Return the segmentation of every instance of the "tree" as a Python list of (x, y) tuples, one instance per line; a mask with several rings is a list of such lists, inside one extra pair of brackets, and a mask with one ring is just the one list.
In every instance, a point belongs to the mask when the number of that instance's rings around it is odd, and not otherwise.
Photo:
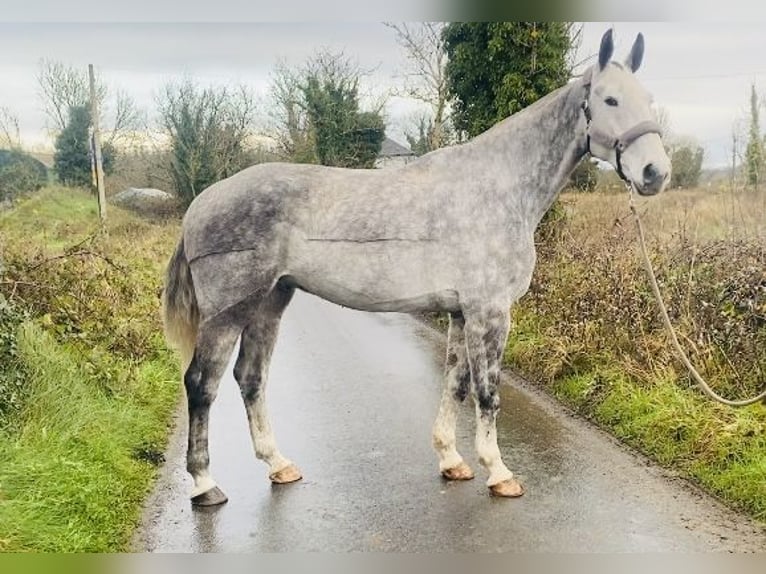
[(321, 165), (345, 167), (372, 168), (384, 137), (385, 129), (382, 118), (376, 112), (359, 112), (357, 78), (335, 77), (312, 73), (308, 77), (303, 90), (308, 117), (314, 133), (316, 156)]
[(278, 152), (284, 159), (298, 163), (316, 163), (315, 145), (304, 103), (302, 88), (304, 81), (301, 71), (292, 69), (283, 63), (279, 63), (272, 75), (272, 81), (270, 89), (271, 99), (274, 105), (271, 114), (273, 122), (273, 135), (276, 141)]
[(755, 85), (751, 85), (750, 112), (749, 135), (748, 141), (745, 153), (745, 165), (747, 177), (747, 183), (757, 189), (764, 173), (764, 146), (760, 131), (759, 120), (759, 110), (760, 106), (758, 96), (756, 92)]
[[(55, 142), (54, 165), (59, 181), (68, 186), (92, 186), (92, 163), (90, 130), (91, 118), (89, 105), (70, 107), (68, 121), (64, 128), (57, 137)], [(102, 147), (102, 156), (104, 172), (110, 175), (113, 166), (115, 151), (111, 144), (105, 143)]]
[[(68, 66), (58, 61), (44, 59), (39, 62), (37, 79), (44, 112), (49, 122), (49, 128), (56, 133), (63, 131), (69, 122), (72, 108), (87, 106), (90, 100), (89, 85), (87, 71)], [(96, 83), (96, 97), (100, 109), (103, 105), (107, 94), (107, 87), (97, 78)]]
[(290, 161), (305, 162), (345, 167), (365, 168), (373, 166), (385, 134), (385, 127), (380, 113), (381, 103), (369, 111), (361, 111), (359, 101), (359, 79), (365, 73), (342, 53), (319, 52), (298, 69), (290, 69), (282, 64), (277, 68), (271, 91), (276, 108), (275, 117), (276, 121), (275, 138), (282, 154)]
[(447, 52), (443, 33), (445, 25), (439, 22), (401, 23), (384, 23), (395, 32), (397, 41), (405, 52), (409, 65), (405, 77), (404, 95), (420, 101), (429, 106), (430, 116), (427, 120), (421, 118), (419, 128), (423, 128), (427, 122), (426, 138), (421, 138), (422, 145), (427, 148), (424, 152), (439, 148), (449, 143), (451, 138), (449, 98), (446, 70), (447, 62)]
[(410, 133), (404, 133), (410, 148), (418, 157), (432, 150), (432, 140), (430, 136), (433, 132), (433, 126), (432, 122), (424, 117), (421, 117), (418, 124), (418, 133), (414, 135)]
[(255, 103), (251, 92), (243, 86), (233, 90), (225, 87), (200, 87), (189, 78), (182, 82), (167, 84), (158, 102), (160, 128), (170, 143), (171, 150), (167, 167), (178, 195), (187, 205), (202, 191), (210, 185), (239, 171), (252, 162), (247, 142), (252, 129), (255, 112)]
[(670, 155), (672, 168), (671, 183), (671, 188), (689, 188), (696, 187), (699, 183), (704, 155), (704, 149), (694, 141), (690, 140), (682, 140), (671, 146), (670, 151)]
[(19, 124), (17, 116), (11, 112), (7, 107), (0, 106), (0, 148), (11, 149), (17, 149), (21, 147)]
[(454, 100), (453, 123), (456, 129), (472, 137), (486, 130), (499, 121), (529, 105), (542, 96), (565, 84), (570, 76), (572, 63), (570, 50), (575, 40), (575, 29), (570, 22), (453, 22), (444, 27), (443, 36), (448, 56), (446, 70), (448, 93)]
[[(87, 69), (81, 70), (58, 61), (42, 59), (39, 64), (37, 79), (39, 90), (38, 94), (42, 102), (44, 112), (47, 117), (49, 129), (56, 134), (64, 130), (69, 121), (69, 113), (72, 108), (88, 106), (90, 101), (89, 79)], [(112, 99), (107, 85), (97, 76), (95, 84), (96, 98), (100, 112), (100, 124), (105, 135), (105, 144), (117, 145), (121, 139), (125, 138), (143, 126), (143, 116), (136, 106), (132, 98), (124, 90), (116, 90)], [(104, 116), (112, 105), (115, 112), (109, 121), (105, 121)]]

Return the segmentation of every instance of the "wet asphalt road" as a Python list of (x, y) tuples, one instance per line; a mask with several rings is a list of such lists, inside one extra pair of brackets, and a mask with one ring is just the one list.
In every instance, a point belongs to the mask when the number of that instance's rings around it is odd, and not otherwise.
[(179, 428), (168, 451), (166, 466), (147, 507), (143, 524), (135, 539), (135, 550), (167, 552), (347, 551), (520, 551), (525, 552), (766, 551), (766, 531), (626, 450), (604, 434), (567, 413), (547, 397), (519, 382), (504, 386), (497, 434), (506, 463), (524, 482), (527, 493), (522, 499), (504, 500), (489, 497), (473, 448), (473, 407), (467, 400), (459, 419), (458, 446), (466, 460), (478, 473), (472, 482), (447, 483), (439, 477), (436, 457), (430, 447), (430, 427), (435, 417), (442, 384), (443, 337), (407, 315), (356, 313), (298, 292), (285, 315), (272, 364), (268, 395), (270, 413), (280, 449), (300, 466), (305, 479), (292, 485), (271, 486), (265, 468), (253, 455), (243, 406), (231, 374), (224, 379), (211, 416), (211, 466), (214, 477), (229, 497), (228, 505), (211, 510), (193, 510), (187, 497), (192, 482), (184, 470), (185, 428)]

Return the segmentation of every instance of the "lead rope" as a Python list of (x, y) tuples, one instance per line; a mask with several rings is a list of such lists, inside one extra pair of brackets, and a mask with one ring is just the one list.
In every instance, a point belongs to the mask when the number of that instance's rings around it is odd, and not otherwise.
[(654, 271), (648, 253), (645, 240), (645, 236), (641, 220), (633, 201), (634, 195), (633, 186), (629, 183), (625, 183), (629, 190), (629, 206), (637, 227), (638, 235), (645, 268), (649, 277), (651, 286), (661, 312), (664, 324), (669, 334), (674, 347), (678, 355), (699, 387), (708, 397), (722, 404), (734, 407), (743, 407), (763, 400), (766, 405), (766, 390), (755, 397), (744, 400), (730, 400), (720, 396), (711, 388), (694, 367), (679, 343), (675, 330), (672, 325), (658, 285)]

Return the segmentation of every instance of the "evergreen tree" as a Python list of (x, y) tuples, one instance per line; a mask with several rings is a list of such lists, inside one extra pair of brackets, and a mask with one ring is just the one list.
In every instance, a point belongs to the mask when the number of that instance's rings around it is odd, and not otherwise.
[(90, 115), (88, 108), (84, 106), (74, 106), (69, 109), (68, 121), (56, 140), (55, 144), (54, 165), (58, 178), (64, 185), (79, 186), (91, 186), (92, 178), (89, 131)]
[(369, 168), (373, 167), (385, 135), (385, 128), (379, 105), (375, 111), (360, 111), (358, 88), (359, 78), (365, 73), (351, 60), (342, 53), (321, 51), (308, 59), (300, 68), (290, 68), (280, 64), (275, 71), (271, 92), (275, 107), (276, 130), (275, 135), (280, 152), (286, 160), (301, 163), (316, 163), (332, 166), (359, 168)]
[[(74, 106), (69, 109), (68, 122), (55, 140), (54, 168), (61, 183), (70, 186), (83, 186), (87, 187), (92, 185), (92, 169), (90, 135), (89, 131), (91, 120), (89, 106)], [(113, 147), (107, 143), (102, 146), (102, 162), (105, 174), (111, 174), (114, 162), (115, 151)]]
[(307, 77), (303, 90), (306, 109), (310, 125), (313, 130), (316, 156), (320, 164), (332, 166), (359, 168), (372, 168), (385, 135), (384, 122), (377, 112), (359, 112), (357, 78), (328, 75), (312, 74)]
[(749, 138), (745, 153), (745, 164), (748, 184), (757, 189), (764, 173), (764, 151), (763, 142), (761, 138), (759, 122), (759, 102), (757, 93), (754, 84), (751, 88), (750, 124)]
[(499, 121), (519, 111), (544, 95), (565, 84), (570, 74), (568, 56), (572, 43), (570, 32), (571, 24), (563, 22), (452, 22), (444, 29), (443, 36), (449, 58), (446, 68), (448, 90), (454, 101), (453, 123), (456, 129), (472, 137), (486, 130)]

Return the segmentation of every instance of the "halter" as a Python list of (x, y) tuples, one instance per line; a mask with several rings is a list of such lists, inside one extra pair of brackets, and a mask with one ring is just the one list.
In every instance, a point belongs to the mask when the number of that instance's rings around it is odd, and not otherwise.
[(633, 185), (623, 172), (621, 160), (622, 153), (635, 141), (644, 135), (654, 133), (662, 136), (662, 128), (657, 122), (649, 120), (643, 121), (625, 131), (616, 138), (597, 129), (593, 129), (591, 125), (592, 115), (589, 103), (591, 82), (589, 78), (585, 84), (586, 94), (581, 106), (586, 119), (587, 152), (592, 156), (591, 145), (591, 140), (609, 149), (614, 149), (616, 154), (616, 172), (625, 183)]

